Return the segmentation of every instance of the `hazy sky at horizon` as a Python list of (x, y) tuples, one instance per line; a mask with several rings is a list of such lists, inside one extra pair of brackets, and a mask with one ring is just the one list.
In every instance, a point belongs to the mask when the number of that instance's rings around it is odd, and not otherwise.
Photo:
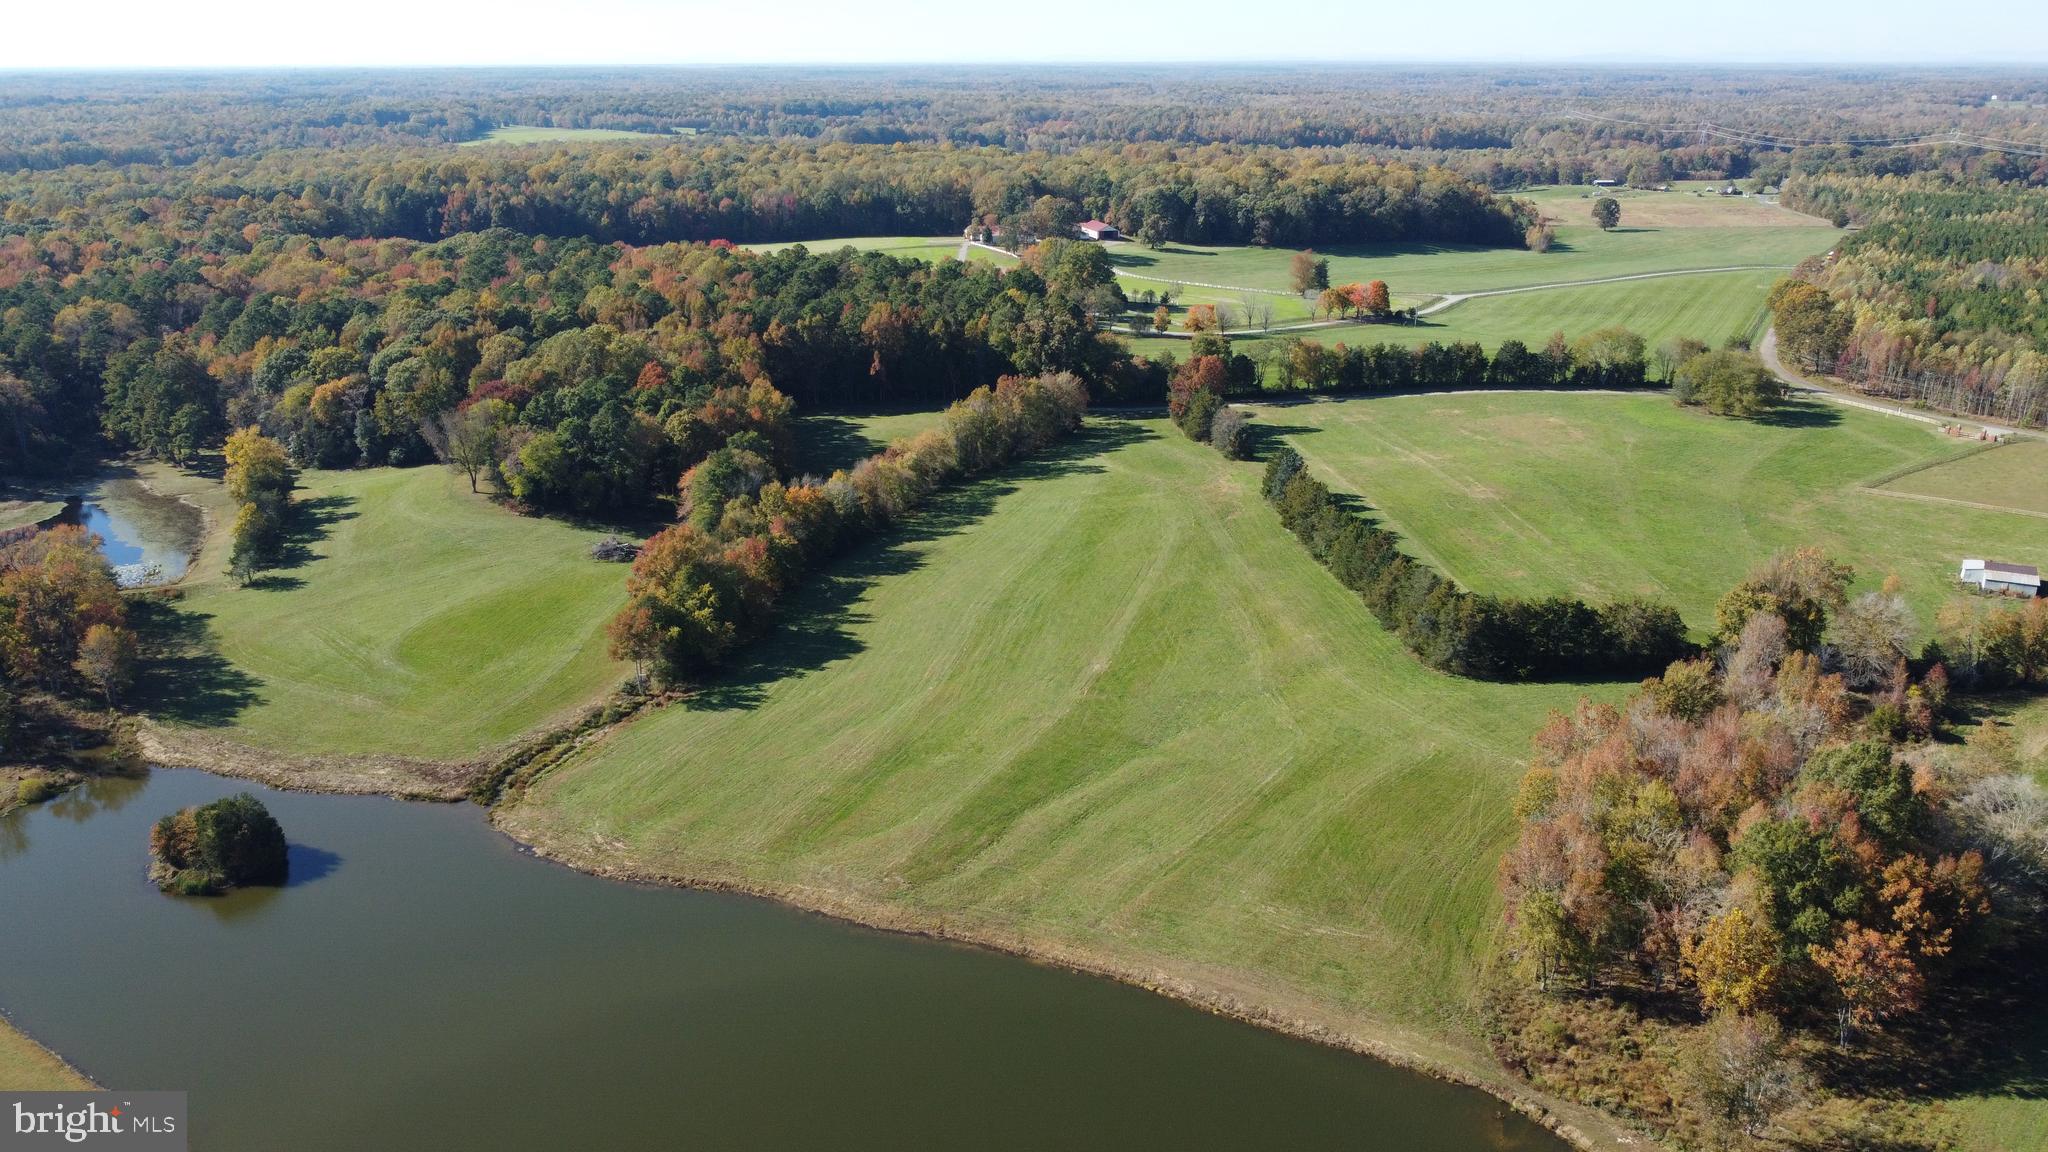
[(894, 0), (856, 2), (704, 3), (693, 0), (493, 0), (351, 0), (346, 4), (293, 6), (272, 0), (101, 0), (76, 6), (31, 2), (8, 14), (0, 41), (0, 69), (761, 63), (765, 62), (1238, 61), (1314, 60), (2040, 63), (2048, 60), (2048, 1), (1974, 0), (1947, 9), (1899, 0), (1698, 0), (1686, 4), (1503, 0), (1371, 6), (1353, 15), (1339, 6), (1265, 6), (1225, 0), (1172, 0), (1147, 13), (1131, 5), (1041, 0), (1011, 8)]

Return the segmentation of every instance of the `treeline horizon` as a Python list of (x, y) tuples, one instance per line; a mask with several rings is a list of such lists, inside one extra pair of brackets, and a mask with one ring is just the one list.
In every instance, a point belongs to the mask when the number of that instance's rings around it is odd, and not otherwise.
[(1675, 172), (1741, 178), (1779, 148), (1762, 136), (1811, 141), (1967, 132), (2048, 144), (2024, 110), (2048, 100), (2039, 72), (2017, 66), (1471, 65), (1366, 63), (1345, 65), (858, 66), (589, 69), (356, 69), (319, 71), (19, 74), (0, 77), (0, 105), (16, 112), (0, 124), (0, 170), (106, 163), (179, 164), (286, 149), (464, 142), (512, 125), (884, 145), (911, 143), (1058, 152), (1080, 146), (1162, 142), (1431, 152), (1483, 156), (1514, 178), (1523, 159), (1540, 158), (1539, 169), (1622, 177), (1634, 152), (1664, 155)]

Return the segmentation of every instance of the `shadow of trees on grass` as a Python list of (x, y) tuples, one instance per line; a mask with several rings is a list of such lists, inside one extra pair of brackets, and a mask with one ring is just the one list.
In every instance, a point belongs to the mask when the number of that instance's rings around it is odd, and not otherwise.
[[(287, 519), (281, 557), (271, 568), (275, 570), (287, 570), (301, 567), (320, 557), (312, 547), (330, 537), (334, 524), (356, 518), (360, 514), (352, 509), (356, 501), (354, 497), (335, 494), (294, 501)], [(303, 582), (285, 581), (278, 586), (296, 587)], [(253, 581), (251, 587), (259, 586)]]
[(228, 726), (246, 708), (261, 702), (261, 682), (220, 655), (209, 627), (210, 615), (182, 608), (168, 599), (140, 598), (130, 601), (130, 619), (139, 637), (143, 662), (133, 703), (145, 712), (168, 722), (204, 727)]
[(863, 595), (881, 579), (915, 572), (925, 564), (925, 545), (969, 528), (993, 511), (1001, 499), (1028, 482), (1106, 471), (1097, 458), (1157, 435), (1130, 421), (1097, 421), (1039, 456), (1012, 464), (993, 475), (939, 491), (892, 531), (858, 546), (803, 579), (803, 585), (783, 602), (778, 620), (767, 633), (750, 644), (738, 665), (701, 685), (686, 706), (709, 710), (750, 709), (760, 705), (774, 683), (810, 673), (855, 655), (866, 647), (855, 632), (871, 618), (858, 608)]

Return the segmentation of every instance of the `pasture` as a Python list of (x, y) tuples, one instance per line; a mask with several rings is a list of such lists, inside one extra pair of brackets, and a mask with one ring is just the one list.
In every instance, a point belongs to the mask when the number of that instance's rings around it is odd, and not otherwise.
[[(299, 524), (289, 563), (243, 588), (223, 576), (225, 532), (215, 530), (162, 625), (176, 654), (163, 695), (143, 703), (160, 722), (203, 729), (253, 747), (303, 754), (380, 754), (461, 760), (546, 723), (601, 695), (624, 676), (606, 654), (604, 623), (622, 600), (625, 566), (590, 559), (586, 549), (603, 531), (517, 515), (469, 492), (466, 482), (442, 468), (304, 473), (298, 490)], [(191, 494), (205, 503), (214, 526), (232, 519), (218, 483), (186, 479)]]
[[(1650, 351), (1672, 336), (1692, 336), (1717, 346), (1734, 336), (1754, 337), (1766, 322), (1762, 302), (1776, 273), (1765, 271), (1670, 276), (1651, 279), (1535, 290), (1471, 298), (1421, 318), (1415, 323), (1347, 323), (1292, 332), (1231, 332), (1234, 348), (1256, 356), (1261, 345), (1297, 338), (1333, 345), (1402, 344), (1472, 341), (1493, 349), (1510, 337), (1540, 350), (1555, 331), (1572, 339), (1608, 325), (1621, 325), (1643, 336)], [(1131, 346), (1141, 355), (1164, 353), (1177, 360), (1186, 353), (1188, 342), (1174, 337), (1135, 338)]]
[(1478, 966), (1495, 927), (1494, 873), (1523, 749), (1547, 712), (1578, 699), (1577, 686), (1503, 686), (1455, 680), (1426, 671), (1287, 535), (1257, 493), (1258, 465), (1228, 462), (1159, 421), (1097, 420), (1073, 451), (947, 495), (899, 535), (840, 564), (799, 594), (780, 628), (753, 649), (756, 661), (684, 704), (632, 721), (545, 778), (499, 820), (515, 835), (616, 866), (756, 885), (1101, 955), (1147, 969), (1152, 960), (1275, 1005), (1305, 997), (1372, 1036), (1410, 1029), (1455, 1044), (1459, 1061), (1484, 1071), (1467, 1016)]
[(1504, 595), (1573, 594), (1595, 599), (1636, 592), (1674, 603), (1697, 632), (1711, 627), (1714, 600), (1772, 551), (1813, 543), (1857, 568), (1857, 588), (1873, 588), (1895, 571), (1924, 628), (1941, 602), (1956, 594), (1955, 569), (1965, 555), (2048, 562), (2048, 519), (1990, 510), (1885, 498), (1862, 485), (1894, 471), (1968, 450), (1927, 425), (1801, 398), (1767, 421), (1737, 421), (1678, 407), (1663, 395), (1489, 393), (1409, 396), (1260, 405), (1257, 418), (1295, 446), (1332, 487), (1359, 495), (1402, 535), (1409, 548), (1473, 590)]
[(1910, 497), (1988, 506), (2048, 517), (2048, 442), (2022, 439), (1898, 477), (1880, 486), (1882, 492)]
[[(1827, 251), (1837, 233), (1831, 226), (1815, 222), (1802, 225), (1663, 228), (1631, 227), (1624, 216), (1624, 226), (1606, 233), (1589, 223), (1558, 225), (1554, 246), (1544, 254), (1517, 248), (1483, 248), (1422, 243), (1329, 246), (1316, 251), (1329, 260), (1332, 284), (1383, 279), (1396, 294), (1414, 297), (1575, 282), (1661, 271), (1758, 265), (1792, 266), (1802, 259)], [(1126, 293), (1149, 282), (1196, 282), (1287, 291), (1293, 250), (1284, 248), (1170, 246), (1155, 252), (1134, 243), (1110, 244), (1113, 263), (1127, 274)]]

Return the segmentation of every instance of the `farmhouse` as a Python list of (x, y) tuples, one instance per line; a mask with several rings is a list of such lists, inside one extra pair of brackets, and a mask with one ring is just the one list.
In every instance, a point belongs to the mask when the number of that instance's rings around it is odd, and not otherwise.
[(2041, 577), (2036, 566), (1966, 558), (1961, 565), (1960, 580), (1988, 593), (2005, 593), (2028, 597), (2041, 595)]
[(1120, 240), (1120, 234), (1117, 228), (1100, 220), (1091, 219), (1078, 224), (1079, 231), (1087, 238), (1100, 241), (1105, 240)]

